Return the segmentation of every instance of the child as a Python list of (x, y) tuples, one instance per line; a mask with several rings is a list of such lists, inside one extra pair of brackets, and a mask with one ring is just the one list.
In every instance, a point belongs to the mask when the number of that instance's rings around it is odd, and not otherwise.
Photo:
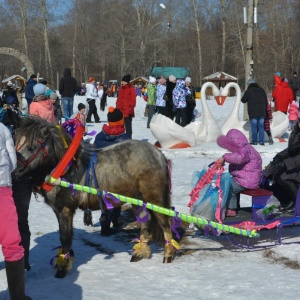
[(272, 114), (271, 103), (270, 99), (267, 99), (268, 101), (266, 116), (264, 122), (264, 129), (267, 134), (269, 138), (269, 143), (271, 146), (274, 142), (272, 138), (272, 136), (270, 128), (270, 122), (271, 122), (273, 117)]
[(227, 217), (235, 217), (237, 213), (240, 192), (246, 189), (258, 189), (261, 180), (262, 162), (260, 154), (249, 144), (245, 135), (240, 131), (236, 129), (232, 129), (224, 136), (219, 136), (217, 139), (217, 145), (230, 151), (230, 153), (226, 153), (216, 161), (221, 167), (225, 162), (229, 162), (229, 171), (232, 177), (232, 181), (229, 193), (226, 214)]
[[(132, 138), (125, 132), (124, 121), (124, 117), (121, 111), (117, 108), (109, 107), (107, 116), (108, 124), (104, 124), (101, 132), (96, 135), (94, 143), (94, 147), (97, 149), (102, 148), (121, 142)], [(101, 232), (102, 235), (109, 235), (113, 233), (113, 232), (110, 228), (111, 221), (114, 228), (118, 228), (120, 224), (119, 223), (119, 219), (121, 211), (121, 207), (117, 207), (112, 210), (107, 210), (103, 211), (100, 218)]]
[(85, 128), (86, 133), (87, 132), (86, 121), (86, 115), (85, 113), (86, 107), (83, 103), (79, 103), (78, 106), (78, 111), (73, 114), (70, 119), (79, 119), (81, 123), (82, 123)]
[(298, 117), (299, 108), (298, 103), (294, 100), (293, 100), (288, 109), (289, 117), (289, 125), (288, 130), (291, 131), (292, 131), (294, 127), (297, 123)]
[(20, 233), (18, 227), (18, 218), (12, 194), (11, 184), (11, 173), (16, 167), (17, 162), (15, 149), (12, 137), (8, 129), (0, 122), (0, 193), (1, 200), (0, 203), (1, 207), (0, 212), (0, 242), (2, 246), (2, 250), (5, 261), (6, 272), (10, 297), (11, 300), (24, 299), (32, 299), (25, 295), (24, 264), (24, 248), (20, 245), (21, 239)]
[(60, 100), (56, 93), (53, 91), (52, 91), (49, 96), (50, 99), (53, 105), (54, 109), (54, 114), (57, 124), (61, 124), (62, 111), (61, 109)]

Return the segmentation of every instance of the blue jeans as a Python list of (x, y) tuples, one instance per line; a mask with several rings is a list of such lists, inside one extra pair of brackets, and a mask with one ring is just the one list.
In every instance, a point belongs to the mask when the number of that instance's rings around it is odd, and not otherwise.
[(227, 208), (230, 209), (236, 210), (238, 208), (238, 204), (240, 199), (240, 194), (244, 189), (245, 191), (245, 187), (241, 186), (237, 183), (236, 183), (234, 179), (233, 179), (231, 184), (229, 193), (228, 195)]
[(255, 117), (257, 118), (253, 118), (250, 120), (251, 124), (252, 139), (252, 143), (257, 143), (257, 134), (259, 137), (259, 142), (260, 144), (264, 143), (264, 117)]
[(64, 109), (64, 116), (68, 117), (69, 119), (73, 114), (73, 107), (74, 97), (62, 97), (63, 111)]

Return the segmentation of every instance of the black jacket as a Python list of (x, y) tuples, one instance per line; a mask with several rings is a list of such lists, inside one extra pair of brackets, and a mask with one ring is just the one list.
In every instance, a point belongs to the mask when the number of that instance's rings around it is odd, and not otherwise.
[(59, 92), (62, 98), (63, 97), (74, 97), (78, 89), (78, 85), (76, 80), (75, 78), (71, 76), (71, 70), (68, 68), (66, 68), (64, 72), (64, 76), (61, 79), (59, 85)]
[(241, 100), (243, 103), (247, 103), (248, 107), (248, 111), (249, 117), (250, 119), (258, 117), (266, 117), (268, 103), (267, 98), (267, 96), (263, 88), (259, 87), (257, 83), (253, 83), (248, 86), (248, 88), (245, 92)]

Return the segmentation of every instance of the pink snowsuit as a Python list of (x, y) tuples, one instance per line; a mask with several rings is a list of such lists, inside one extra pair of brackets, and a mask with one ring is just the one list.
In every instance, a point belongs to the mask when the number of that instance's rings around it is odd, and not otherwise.
[(14, 145), (10, 132), (1, 122), (0, 125), (0, 174), (0, 243), (2, 246), (2, 251), (5, 261), (11, 262), (18, 261), (24, 256), (24, 250), (22, 246), (20, 246), (21, 238), (18, 227), (18, 218), (12, 194), (11, 183), (11, 172), (15, 169), (17, 161)]

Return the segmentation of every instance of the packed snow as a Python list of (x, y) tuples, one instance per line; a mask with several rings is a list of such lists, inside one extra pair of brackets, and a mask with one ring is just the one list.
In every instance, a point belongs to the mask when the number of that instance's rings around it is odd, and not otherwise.
[[(30, 262), (33, 268), (26, 274), (26, 293), (34, 299), (52, 300), (61, 299), (70, 299), (74, 300), (85, 299), (93, 300), (100, 299), (132, 299), (136, 298), (147, 299), (264, 299), (299, 299), (299, 289), (300, 261), (299, 257), (300, 247), (299, 227), (290, 227), (282, 229), (282, 244), (278, 246), (276, 229), (261, 232), (261, 238), (250, 241), (252, 247), (250, 249), (233, 246), (238, 242), (246, 247), (247, 240), (233, 235), (207, 236), (191, 228), (187, 230), (181, 242), (181, 249), (172, 264), (163, 264), (163, 248), (152, 244), (152, 257), (136, 263), (130, 263), (133, 238), (137, 236), (137, 229), (125, 227), (116, 234), (108, 237), (101, 236), (99, 223), (100, 211), (93, 212), (93, 226), (86, 227), (83, 223), (83, 212), (78, 210), (74, 218), (74, 235), (73, 248), (75, 255), (73, 266), (69, 274), (63, 279), (54, 278), (55, 273), (50, 264), (51, 258), (56, 255), (56, 250), (51, 250), (60, 245), (57, 219), (52, 210), (44, 203), (42, 198), (32, 195), (29, 214), (31, 238)], [(172, 201), (177, 211), (189, 214), (188, 206), (190, 189), (193, 171), (200, 170), (224, 154), (224, 150), (218, 147), (215, 142), (207, 143), (196, 140), (196, 145), (192, 148), (163, 150), (164, 154), (172, 161)], [(146, 139), (153, 145), (156, 141), (147, 125), (147, 119), (144, 115), (145, 103), (142, 99), (138, 99), (133, 122), (133, 139)], [(218, 106), (215, 100), (207, 100), (208, 107), (221, 126), (230, 114), (235, 102), (235, 99), (228, 99), (223, 106)], [(276, 153), (287, 147), (287, 143), (275, 139), (275, 145), (255, 146), (263, 158), (263, 167), (269, 162)], [(0, 299), (9, 299), (3, 257), (1, 252), (0, 257)], [(89, 130), (100, 131), (104, 123), (88, 125)], [(75, 96), (74, 110), (80, 101), (85, 103), (85, 97)], [(125, 220), (130, 220), (130, 212), (126, 209), (122, 214)], [(108, 106), (114, 106), (117, 98), (108, 98)], [(101, 121), (106, 121), (107, 107), (105, 112), (100, 112)], [(202, 112), (201, 102), (197, 100), (197, 111)], [(243, 105), (240, 106), (240, 116), (242, 116)], [(201, 116), (196, 120), (201, 120)]]

